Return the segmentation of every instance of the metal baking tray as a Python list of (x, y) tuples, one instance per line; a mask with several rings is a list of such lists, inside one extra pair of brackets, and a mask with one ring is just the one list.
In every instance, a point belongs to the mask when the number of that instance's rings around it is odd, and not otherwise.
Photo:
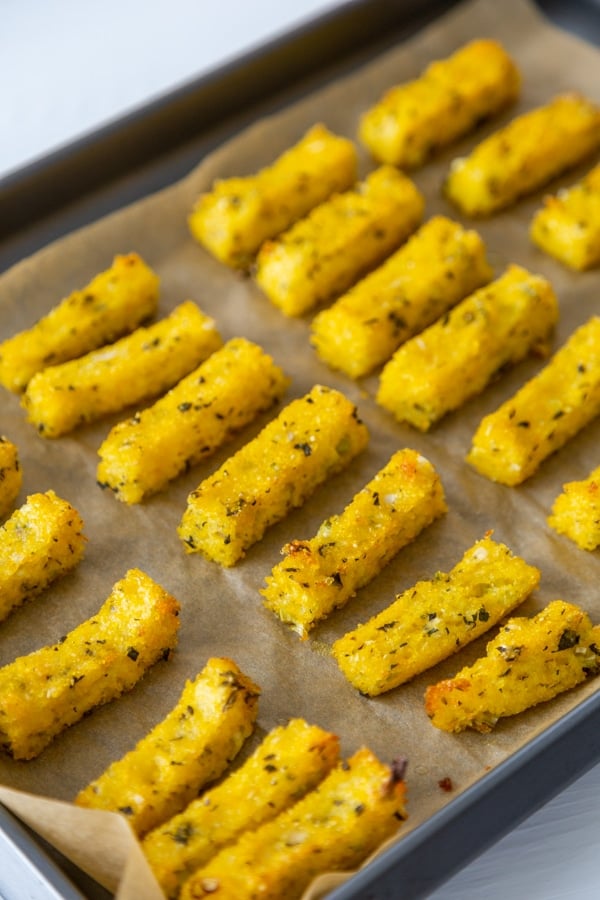
[[(204, 155), (259, 116), (274, 111), (403, 40), (456, 4), (451, 0), (354, 0), (198, 79), (135, 112), (0, 180), (0, 272), (61, 236), (172, 183), (189, 172)], [(460, 795), (329, 895), (334, 900), (402, 897), (408, 900), (423, 898), (579, 776), (600, 759), (600, 692), (595, 693)], [(107, 900), (110, 895), (0, 806), (0, 896), (7, 900), (84, 900)], [(600, 0), (536, 0), (546, 15), (555, 23), (600, 45)]]

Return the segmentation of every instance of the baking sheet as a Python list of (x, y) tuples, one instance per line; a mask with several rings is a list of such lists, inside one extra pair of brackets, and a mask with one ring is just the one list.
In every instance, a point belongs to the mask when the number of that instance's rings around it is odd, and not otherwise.
[[(96, 450), (114, 419), (55, 442), (43, 441), (25, 421), (16, 397), (2, 397), (2, 429), (20, 448), (24, 474), (22, 495), (51, 488), (71, 501), (83, 515), (89, 540), (86, 558), (77, 572), (17, 612), (1, 626), (0, 664), (55, 639), (97, 609), (114, 583), (133, 564), (146, 570), (179, 598), (183, 606), (180, 646), (172, 662), (158, 665), (131, 694), (97, 712), (61, 737), (37, 760), (25, 764), (0, 759), (0, 781), (10, 787), (66, 801), (113, 759), (125, 752), (168, 711), (184, 684), (212, 655), (230, 655), (262, 688), (259, 727), (250, 750), (266, 730), (293, 715), (301, 715), (339, 733), (346, 755), (365, 741), (384, 758), (409, 757), (410, 820), (400, 834), (405, 836), (597, 690), (595, 682), (515, 720), (501, 723), (491, 735), (444, 735), (431, 727), (422, 708), (424, 686), (453, 673), (483, 650), (485, 638), (405, 687), (371, 701), (355, 694), (326, 653), (336, 637), (390, 602), (394, 594), (440, 569), (446, 570), (488, 529), (542, 571), (541, 588), (521, 610), (532, 613), (557, 596), (579, 603), (599, 621), (598, 554), (586, 554), (550, 531), (544, 519), (563, 481), (585, 476), (597, 462), (598, 423), (593, 424), (519, 489), (490, 484), (466, 466), (463, 459), (479, 421), (541, 366), (540, 360), (526, 361), (426, 436), (395, 424), (374, 405), (375, 376), (355, 384), (325, 368), (308, 346), (309, 320), (284, 320), (250, 281), (227, 270), (201, 250), (189, 237), (185, 220), (195, 196), (217, 177), (254, 171), (292, 143), (316, 120), (354, 138), (359, 114), (390, 85), (413, 76), (433, 58), (444, 56), (473, 36), (495, 36), (504, 42), (522, 68), (524, 84), (520, 103), (413, 175), (427, 200), (426, 216), (440, 212), (461, 219), (442, 199), (439, 188), (450, 161), (512, 115), (543, 102), (560, 89), (580, 89), (594, 99), (600, 64), (598, 51), (546, 25), (534, 8), (518, 0), (505, 4), (501, 20), (491, 0), (480, 0), (461, 6), (416, 37), (353, 74), (252, 127), (213, 154), (182, 182), (55, 244), (15, 267), (0, 279), (0, 339), (27, 325), (72, 289), (85, 283), (119, 252), (138, 250), (159, 273), (162, 281), (161, 315), (188, 296), (216, 318), (224, 339), (241, 333), (267, 348), (293, 378), (286, 400), (302, 395), (317, 381), (340, 389), (354, 399), (371, 432), (370, 449), (305, 505), (269, 532), (235, 569), (224, 571), (196, 556), (186, 556), (175, 533), (188, 492), (268, 420), (268, 413), (221, 452), (141, 507), (126, 508), (95, 486)], [(379, 578), (302, 643), (262, 608), (258, 591), (287, 539), (311, 537), (326, 514), (339, 511), (399, 446), (416, 447), (437, 466), (446, 490), (450, 512), (398, 556)], [(478, 226), (497, 274), (512, 261), (548, 276), (554, 285), (562, 310), (555, 345), (599, 308), (598, 273), (571, 274), (528, 245), (526, 225), (540, 201), (540, 194)], [(109, 873), (98, 873), (101, 881), (115, 887), (119, 864)], [(589, 167), (589, 163), (551, 185), (569, 184)], [(438, 787), (442, 778), (451, 777), (455, 792), (447, 794)], [(40, 825), (39, 805), (30, 814)], [(43, 817), (56, 823), (55, 808)], [(363, 155), (362, 172), (371, 166)]]

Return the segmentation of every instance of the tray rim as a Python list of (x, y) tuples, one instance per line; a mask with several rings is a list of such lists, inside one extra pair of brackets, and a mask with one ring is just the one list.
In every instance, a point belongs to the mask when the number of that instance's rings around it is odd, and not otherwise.
[[(58, 865), (19, 820), (0, 802), (0, 858), (5, 850), (11, 854), (14, 867), (21, 866), (23, 871), (27, 873), (31, 883), (30, 900), (40, 900), (46, 896), (63, 900), (83, 900), (83, 896)], [(51, 885), (52, 893), (47, 893)], [(9, 895), (5, 900), (12, 900)], [(0, 882), (0, 889), (4, 886)], [(46, 892), (43, 896), (40, 891)]]
[[(421, 900), (494, 844), (551, 799), (596, 765), (600, 759), (600, 690), (595, 691), (550, 726), (546, 728), (401, 839), (396, 846), (390, 847), (328, 896), (332, 900), (359, 900), (367, 896), (360, 892), (376, 879), (384, 892), (368, 896), (384, 899), (397, 897), (398, 881), (403, 878), (402, 896), (408, 900)], [(463, 838), (474, 838), (471, 851), (463, 847), (461, 857), (457, 858), (457, 846)], [(488, 816), (481, 816), (481, 807), (485, 802), (488, 815), (490, 798), (494, 798), (492, 809), (494, 821), (492, 826)], [(504, 796), (509, 785), (510, 797)]]
[[(344, 0), (340, 6), (309, 19), (303, 24), (178, 87), (0, 178), (0, 244), (16, 232), (18, 239), (7, 254), (11, 265), (73, 227), (59, 224), (36, 236), (35, 229), (65, 212), (76, 196), (100, 191), (147, 162), (155, 164), (159, 188), (185, 174), (180, 163), (168, 164), (169, 155), (191, 138), (190, 119), (200, 99), (204, 102), (202, 117), (192, 131), (213, 127), (234, 114), (239, 103), (255, 103), (262, 99), (268, 74), (285, 60), (283, 85), (294, 85), (307, 75), (305, 50), (310, 42), (314, 50), (309, 63), (325, 67), (334, 30), (336, 57), (347, 58), (380, 40), (390, 26), (395, 28), (394, 40), (408, 36), (457, 4), (461, 0), (401, 0), (393, 5), (384, 0)], [(328, 895), (332, 900), (396, 897), (400, 881), (405, 900), (418, 900), (426, 896), (600, 761), (600, 691), (595, 692), (488, 772)], [(37, 877), (48, 884), (48, 897), (84, 898), (62, 870), (13, 815), (0, 803), (0, 832), (16, 855), (24, 857)], [(572, 30), (578, 34), (588, 15), (599, 8), (596, 0), (578, 0), (570, 4), (556, 0), (534, 0), (551, 21), (568, 28), (570, 13), (574, 19)], [(167, 119), (169, 140), (156, 143), (152, 154), (140, 155), (148, 145), (147, 135)], [(494, 826), (481, 827), (480, 806), (495, 797)], [(93, 202), (75, 227), (98, 218)], [(125, 203), (149, 193), (147, 182), (142, 183)], [(127, 135), (126, 151), (115, 160), (114, 147)], [(100, 167), (89, 165), (92, 159), (104, 161)], [(470, 837), (470, 847), (456, 845)], [(600, 44), (600, 22), (594, 36)], [(28, 229), (34, 229), (34, 237), (27, 239)], [(63, 190), (56, 191), (57, 182), (63, 183)]]

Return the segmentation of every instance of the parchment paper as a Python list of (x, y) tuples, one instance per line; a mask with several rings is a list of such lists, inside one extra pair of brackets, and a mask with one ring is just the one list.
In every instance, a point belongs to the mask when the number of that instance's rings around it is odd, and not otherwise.
[[(520, 102), (412, 175), (427, 199), (426, 217), (439, 213), (462, 219), (441, 197), (440, 187), (451, 158), (464, 153), (494, 128), (565, 89), (581, 90), (599, 102), (600, 54), (595, 49), (547, 24), (525, 0), (477, 0), (462, 5), (414, 37), (357, 71), (246, 130), (205, 160), (183, 182), (62, 240), (16, 266), (0, 279), (0, 339), (26, 327), (71, 291), (111, 264), (114, 254), (137, 250), (162, 277), (161, 315), (188, 296), (216, 318), (224, 339), (241, 334), (262, 344), (293, 378), (285, 403), (320, 382), (340, 389), (355, 401), (372, 434), (369, 448), (307, 503), (277, 526), (231, 571), (184, 551), (175, 531), (189, 491), (262, 427), (277, 410), (265, 415), (221, 451), (145, 504), (127, 508), (95, 485), (96, 449), (118, 416), (53, 442), (40, 438), (26, 422), (17, 398), (4, 392), (0, 400), (2, 431), (19, 446), (24, 475), (19, 505), (29, 493), (53, 489), (74, 504), (84, 518), (89, 544), (78, 570), (17, 611), (0, 626), (0, 665), (54, 640), (95, 612), (127, 568), (138, 565), (173, 593), (182, 603), (180, 642), (172, 662), (158, 664), (131, 693), (97, 711), (56, 739), (38, 759), (26, 763), (0, 758), (1, 799), (74, 858), (121, 897), (140, 896), (128, 881), (140, 860), (127, 861), (122, 829), (113, 833), (114, 817), (73, 810), (69, 802), (79, 789), (134, 745), (176, 702), (186, 678), (195, 676), (210, 656), (227, 655), (262, 687), (258, 727), (245, 752), (249, 752), (269, 729), (295, 715), (339, 733), (345, 756), (365, 743), (384, 759), (407, 756), (410, 818), (399, 839), (599, 687), (597, 680), (523, 715), (500, 723), (488, 737), (470, 732), (454, 737), (432, 728), (422, 708), (425, 686), (451, 674), (483, 652), (487, 637), (407, 685), (376, 699), (363, 698), (345, 681), (327, 650), (334, 639), (388, 604), (398, 592), (440, 570), (447, 571), (487, 529), (543, 572), (540, 589), (519, 611), (530, 614), (558, 596), (580, 604), (600, 622), (600, 554), (587, 553), (549, 529), (545, 518), (564, 481), (585, 477), (599, 461), (600, 422), (593, 423), (520, 488), (493, 485), (465, 464), (464, 457), (481, 416), (495, 408), (544, 364), (538, 359), (522, 363), (426, 435), (398, 425), (374, 404), (377, 376), (355, 383), (322, 365), (309, 345), (310, 320), (286, 320), (249, 279), (225, 268), (193, 242), (185, 220), (196, 196), (218, 176), (252, 173), (293, 143), (317, 120), (355, 139), (359, 115), (391, 85), (417, 75), (434, 58), (444, 57), (470, 38), (494, 36), (515, 56), (524, 77)], [(397, 448), (413, 446), (430, 459), (440, 472), (449, 505), (448, 513), (399, 554), (377, 580), (302, 642), (263, 608), (258, 591), (287, 539), (312, 537), (325, 515), (340, 511)], [(531, 246), (526, 227), (542, 196), (541, 192), (511, 210), (476, 224), (485, 239), (496, 276), (512, 261), (548, 276), (558, 294), (561, 313), (555, 346), (600, 308), (600, 273), (573, 274)], [(569, 185), (597, 161), (592, 159), (549, 186)], [(60, 813), (35, 799), (37, 795), (61, 801)], [(455, 792), (445, 793), (437, 783), (448, 776)], [(372, 166), (363, 154), (362, 172)], [(322, 890), (338, 881), (321, 880)]]

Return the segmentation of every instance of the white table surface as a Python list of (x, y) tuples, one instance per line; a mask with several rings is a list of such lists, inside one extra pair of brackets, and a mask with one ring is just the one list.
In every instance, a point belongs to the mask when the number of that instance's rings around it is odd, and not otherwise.
[[(338, 0), (219, 0), (16, 0), (0, 0), (0, 107), (2, 118), (0, 137), (0, 177), (134, 109), (318, 13), (338, 6)], [(435, 900), (553, 900), (598, 900), (600, 896), (600, 763), (434, 893)]]

